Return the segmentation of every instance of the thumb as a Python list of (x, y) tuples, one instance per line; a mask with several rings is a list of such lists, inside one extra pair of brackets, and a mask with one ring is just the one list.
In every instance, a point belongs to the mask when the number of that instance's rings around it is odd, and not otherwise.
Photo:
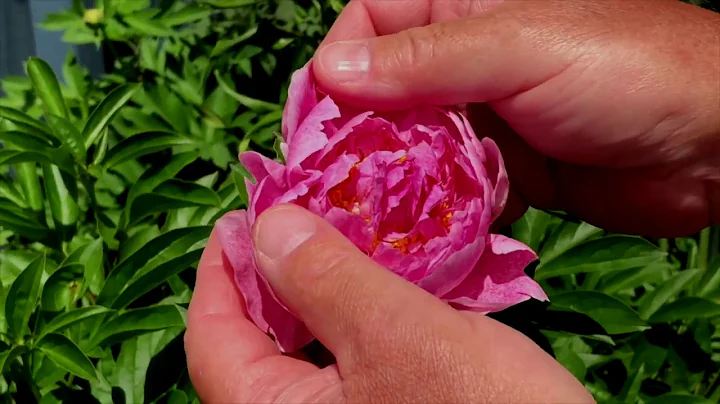
[(437, 319), (444, 328), (460, 314), (436, 298), (377, 264), (359, 250), (336, 229), (316, 215), (294, 205), (280, 205), (262, 213), (253, 228), (253, 241), (256, 248), (256, 261), (259, 268), (280, 300), (307, 325), (311, 331), (335, 356), (340, 364), (346, 363), (352, 352), (354, 362), (365, 354), (376, 356), (379, 348), (392, 349), (403, 343), (397, 330), (407, 327), (427, 333), (428, 324)]
[(534, 34), (531, 26), (523, 25), (524, 19), (518, 13), (528, 14), (525, 6), (506, 3), (473, 18), (449, 21), (406, 30), (394, 34), (367, 39), (329, 43), (319, 49), (314, 59), (314, 72), (319, 85), (332, 96), (358, 106), (382, 109), (408, 108), (418, 104), (448, 105), (499, 100), (535, 86), (563, 70), (567, 66), (562, 57), (547, 57), (558, 53), (542, 52), (542, 35)]

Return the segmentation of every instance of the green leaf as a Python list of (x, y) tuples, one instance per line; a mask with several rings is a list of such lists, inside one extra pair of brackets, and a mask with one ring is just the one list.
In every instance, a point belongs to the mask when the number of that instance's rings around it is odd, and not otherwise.
[(186, 138), (172, 133), (162, 132), (148, 132), (135, 135), (122, 141), (117, 145), (108, 151), (102, 163), (107, 169), (129, 160), (170, 148), (175, 146), (188, 145), (195, 143), (192, 139)]
[(98, 294), (101, 290), (103, 286), (105, 276), (103, 262), (103, 243), (102, 239), (95, 239), (84, 251), (81, 257), (81, 262), (84, 262), (85, 268), (85, 279), (91, 292), (94, 294)]
[(87, 154), (86, 149), (84, 145), (82, 136), (78, 129), (70, 122), (67, 120), (58, 116), (52, 115), (47, 115), (46, 117), (56, 135), (81, 162), (85, 161)]
[(589, 224), (585, 223), (563, 222), (550, 236), (544, 244), (539, 253), (539, 259), (546, 264), (552, 260), (565, 252), (571, 248), (587, 240), (602, 234), (602, 230)]
[(0, 377), (4, 373), (9, 370), (11, 363), (17, 358), (27, 351), (27, 347), (21, 345), (19, 346), (15, 346), (8, 350), (0, 352)]
[(643, 319), (647, 319), (653, 315), (657, 310), (671, 299), (677, 296), (697, 275), (699, 271), (698, 269), (681, 271), (658, 287), (651, 292), (649, 296), (643, 298), (642, 304), (639, 305), (638, 311)]
[(647, 400), (647, 404), (715, 404), (710, 400), (706, 399), (702, 396), (681, 394), (669, 393), (661, 396), (656, 397), (648, 401)]
[(43, 151), (49, 148), (49, 144), (44, 138), (17, 131), (0, 131), (0, 141), (8, 143), (20, 150), (35, 151)]
[(83, 143), (86, 149), (90, 148), (99, 138), (103, 131), (118, 112), (135, 94), (140, 87), (138, 84), (126, 84), (115, 89), (106, 96), (95, 109), (86, 123), (82, 132)]
[(11, 182), (4, 177), (0, 176), (0, 199), (4, 198), (16, 205), (22, 208), (27, 208), (28, 206), (24, 196), (16, 186)]
[(44, 204), (42, 190), (36, 164), (32, 162), (14, 164), (17, 173), (17, 177), (23, 192), (24, 198), (26, 200), (29, 207), (33, 212), (39, 212), (43, 210)]
[(557, 276), (587, 272), (614, 271), (643, 267), (663, 258), (668, 254), (651, 243), (639, 237), (625, 236), (609, 236), (584, 242), (570, 249), (548, 263), (541, 262), (536, 271), (535, 278), (539, 280)]
[(665, 323), (677, 321), (688, 320), (699, 318), (708, 318), (720, 316), (720, 304), (707, 299), (696, 297), (685, 297), (664, 305), (653, 314), (649, 320), (652, 323)]
[(175, 36), (176, 34), (174, 30), (166, 26), (161, 20), (153, 19), (148, 19), (138, 13), (131, 14), (133, 15), (128, 15), (123, 18), (124, 22), (137, 31), (142, 34), (151, 36), (162, 37)]
[(35, 241), (39, 241), (44, 239), (48, 236), (49, 229), (37, 221), (36, 220), (31, 212), (23, 212), (21, 213), (8, 209), (8, 204), (0, 200), (0, 226), (17, 234)]
[(550, 299), (552, 305), (567, 308), (587, 315), (597, 322), (605, 329), (608, 334), (621, 334), (641, 331), (649, 328), (634, 310), (621, 301), (615, 298), (599, 292), (587, 291), (574, 291), (552, 296)]
[(45, 18), (45, 21), (39, 23), (38, 26), (44, 30), (53, 31), (64, 31), (69, 29), (83, 26), (84, 24), (82, 17), (70, 10), (64, 10), (57, 13), (48, 14)]
[(166, 26), (173, 27), (177, 25), (181, 25), (207, 18), (212, 14), (212, 10), (195, 5), (188, 5), (177, 11), (165, 15), (161, 18), (161, 22)]
[(44, 311), (54, 312), (58, 312), (72, 306), (80, 296), (79, 286), (83, 271), (83, 266), (79, 264), (72, 264), (62, 266), (49, 276), (45, 283), (42, 293), (41, 305)]
[(603, 276), (603, 280), (598, 290), (604, 293), (611, 295), (622, 291), (634, 289), (646, 283), (656, 283), (662, 280), (664, 275), (676, 269), (670, 262), (662, 261), (652, 263), (641, 269), (633, 269), (622, 271), (617, 271)]
[(195, 206), (219, 206), (221, 202), (216, 193), (210, 189), (194, 183), (177, 180), (169, 180), (159, 186), (151, 193), (138, 196), (134, 201), (131, 207), (128, 221), (132, 224), (151, 214), (159, 212), (165, 212), (169, 210)]
[(236, 100), (242, 105), (253, 111), (264, 112), (281, 110), (281, 105), (266, 102), (242, 95), (233, 90), (223, 79), (218, 71), (214, 71), (214, 75), (220, 86), (225, 92)]
[(512, 226), (512, 234), (514, 238), (529, 246), (534, 251), (538, 251), (541, 243), (546, 236), (550, 224), (553, 219), (552, 216), (544, 212), (530, 207), (527, 212), (518, 220)]
[(78, 210), (77, 199), (78, 197), (77, 184), (74, 179), (61, 172), (57, 166), (42, 164), (43, 174), (43, 181), (45, 186), (46, 196), (57, 228), (64, 232), (66, 228), (74, 227), (77, 223), (78, 217)]
[(237, 164), (232, 166), (231, 165), (233, 182), (242, 201), (245, 206), (248, 206), (249, 201), (247, 189), (245, 180), (253, 178), (247, 170), (242, 164)]
[(176, 327), (185, 327), (185, 310), (175, 305), (158, 305), (136, 309), (129, 310), (105, 323), (95, 337), (93, 345), (99, 346), (117, 341), (127, 340), (132, 337), (155, 331)]
[[(0, 106), (0, 118), (4, 118), (11, 122), (18, 127), (18, 130), (27, 133), (31, 133), (37, 136), (45, 138), (49, 142), (57, 142), (51, 130), (43, 123), (20, 111), (10, 108)], [(57, 145), (60, 143), (53, 143), (53, 145)]]
[(68, 118), (68, 110), (61, 92), (60, 86), (56, 76), (49, 64), (43, 60), (32, 56), (27, 63), (27, 73), (32, 82), (36, 94), (43, 104), (46, 114), (59, 116), (64, 118)]
[(135, 276), (136, 271), (142, 268), (152, 259), (164, 253), (167, 249), (171, 249), (176, 242), (181, 241), (186, 237), (196, 237), (196, 241), (209, 236), (211, 228), (207, 226), (200, 227), (191, 227), (174, 230), (155, 238), (129, 257), (118, 264), (115, 268), (109, 275), (102, 290), (98, 296), (97, 303), (106, 306), (111, 306), (131, 279)]
[(55, 165), (67, 173), (73, 175), (75, 172), (75, 168), (72, 161), (64, 159), (64, 155), (57, 155), (59, 154), (57, 149), (48, 148), (48, 149), (42, 152), (32, 151), (0, 150), (0, 165), (15, 165), (15, 164), (28, 162), (50, 164)]
[(720, 288), (720, 257), (718, 257), (712, 262), (711, 262), (704, 275), (702, 281), (699, 286), (698, 296), (702, 297), (709, 297), (713, 292), (717, 292)]
[(183, 391), (174, 389), (168, 395), (167, 403), (170, 404), (186, 404), (189, 402), (187, 394)]
[(43, 253), (33, 260), (13, 282), (7, 294), (5, 309), (5, 314), (8, 324), (8, 332), (18, 337), (26, 334), (29, 330), (28, 325), (30, 317), (34, 311), (41, 293), (42, 286), (41, 279), (46, 267), (46, 255)]
[(111, 314), (113, 310), (100, 306), (86, 306), (88, 307), (76, 308), (60, 314), (53, 319), (39, 330), (39, 338), (50, 333), (57, 333), (90, 319), (100, 315)]
[(46, 335), (36, 343), (36, 348), (42, 352), (51, 360), (60, 367), (75, 375), (88, 380), (97, 379), (96, 371), (90, 359), (68, 338), (60, 334), (51, 333)]
[(211, 5), (217, 8), (235, 8), (247, 6), (257, 3), (260, 0), (199, 0), (203, 3)]
[(245, 41), (250, 38), (257, 33), (258, 26), (252, 26), (246, 31), (242, 34), (234, 38), (224, 38), (217, 41), (211, 53), (210, 57), (214, 58), (224, 53), (234, 46), (240, 43)]
[(158, 266), (132, 281), (115, 301), (112, 307), (118, 309), (124, 308), (139, 298), (167, 281), (171, 277), (178, 274), (199, 261), (203, 251), (202, 249), (197, 249), (183, 255)]

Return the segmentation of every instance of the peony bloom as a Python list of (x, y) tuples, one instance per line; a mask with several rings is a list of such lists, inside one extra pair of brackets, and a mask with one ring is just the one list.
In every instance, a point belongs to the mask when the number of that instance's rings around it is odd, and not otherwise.
[(337, 228), (374, 261), (459, 309), (486, 313), (498, 311), (532, 298), (543, 300), (548, 299), (540, 286), (524, 273), (524, 269), (537, 256), (524, 244), (501, 235), (489, 234), (489, 226), (502, 213), (508, 192), (508, 180), (499, 150), (491, 139), (478, 140), (464, 117), (455, 111), (443, 108), (427, 107), (389, 114), (355, 110), (337, 103), (330, 97), (317, 93), (309, 64), (293, 75), (283, 119), (283, 143), (281, 147), (286, 163), (282, 164), (254, 152), (241, 153), (240, 160), (256, 180), (247, 182), (250, 203), (247, 211), (238, 211), (224, 218), (218, 225), (224, 250), (234, 270), (236, 283), (244, 297), (250, 317), (259, 328), (272, 335), (282, 351), (294, 351), (312, 341), (313, 337), (305, 326), (280, 304), (255, 266), (249, 230), (260, 213), (275, 204), (290, 203), (299, 205), (322, 217)]

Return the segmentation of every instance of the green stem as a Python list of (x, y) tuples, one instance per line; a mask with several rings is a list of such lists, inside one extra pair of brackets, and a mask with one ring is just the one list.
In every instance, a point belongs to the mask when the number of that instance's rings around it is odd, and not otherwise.
[(701, 272), (706, 270), (709, 264), (709, 255), (710, 243), (711, 229), (712, 228), (708, 227), (700, 232), (699, 239), (697, 259), (698, 263), (698, 267), (701, 271)]
[(32, 352), (28, 352), (23, 359), (23, 371), (25, 374), (26, 382), (30, 388), (37, 403), (41, 402), (42, 396), (38, 387), (35, 383), (32, 373)]

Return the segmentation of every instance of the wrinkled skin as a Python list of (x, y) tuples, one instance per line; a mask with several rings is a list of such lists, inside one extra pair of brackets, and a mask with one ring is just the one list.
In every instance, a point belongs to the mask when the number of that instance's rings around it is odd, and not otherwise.
[[(520, 214), (528, 202), (538, 207), (563, 207), (601, 226), (630, 233), (682, 236), (718, 219), (717, 163), (718, 108), (720, 67), (718, 16), (672, 0), (647, 2), (599, 0), (561, 1), (369, 1), (352, 1), (334, 26), (324, 45), (338, 40), (372, 38), (382, 35), (370, 74), (373, 80), (354, 84), (315, 65), (322, 87), (334, 97), (360, 105), (411, 106), (416, 99), (444, 104), (468, 103), (477, 134), (492, 136), (504, 154), (513, 186), (507, 214)], [(273, 342), (244, 316), (244, 304), (232, 281), (232, 274), (215, 234), (204, 254), (189, 312), (186, 345), (191, 378), (203, 402), (382, 402), (592, 403), (582, 386), (524, 336), (484, 316), (457, 312), (405, 282), (394, 282), (389, 272), (368, 264), (362, 253), (329, 242), (328, 237), (315, 238), (288, 258), (261, 265), (260, 271), (286, 273), (286, 277), (268, 277), (280, 296), (337, 357), (337, 365), (320, 370), (299, 357), (282, 356)], [(272, 226), (272, 209), (258, 219), (271, 225), (253, 231), (254, 237), (270, 234), (279, 245), (292, 239), (279, 224)], [(402, 31), (440, 21), (445, 23)]]
[(282, 203), (290, 203), (305, 207), (334, 226), (357, 247), (377, 263), (455, 307), (482, 313), (499, 311), (529, 299), (547, 300), (545, 293), (523, 270), (537, 256), (526, 245), (503, 236), (488, 234), (489, 227), (504, 210), (509, 186), (503, 160), (494, 142), (488, 138), (478, 140), (465, 117), (454, 109), (421, 107), (389, 114), (361, 111), (336, 104), (330, 96), (318, 94), (310, 64), (293, 74), (283, 118), (283, 141), (281, 148), (286, 164), (281, 164), (254, 152), (241, 153), (240, 159), (255, 181), (246, 180), (249, 203), (248, 210), (234, 213), (218, 224), (218, 234), (229, 261), (235, 270), (235, 280), (243, 294), (250, 318), (263, 330), (273, 336), (282, 352), (296, 351), (314, 339), (305, 325), (286, 310), (267, 286), (254, 261), (250, 230), (257, 217), (269, 207)]
[[(320, 87), (338, 99), (360, 107), (405, 108), (420, 103), (441, 104), (466, 104), (477, 135), (494, 138), (504, 156), (513, 190), (502, 222), (508, 224), (520, 216), (529, 204), (540, 209), (562, 209), (607, 230), (661, 237), (687, 236), (712, 223), (720, 223), (720, 59), (720, 15), (675, 0), (645, 1), (603, 0), (573, 1), (539, 1), (466, 0), (454, 1), (401, 0), (397, 1), (353, 1), (343, 12), (326, 39), (314, 65)], [(346, 55), (334, 42), (357, 39), (372, 55), (368, 74), (333, 73), (335, 59)]]

